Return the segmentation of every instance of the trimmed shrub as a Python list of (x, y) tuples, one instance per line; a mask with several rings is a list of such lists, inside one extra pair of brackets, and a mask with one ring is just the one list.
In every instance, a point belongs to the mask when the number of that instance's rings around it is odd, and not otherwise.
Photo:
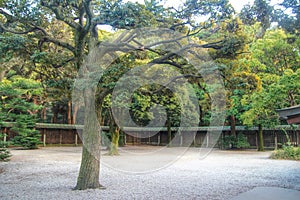
[(238, 134), (237, 137), (231, 136), (233, 135), (225, 136), (222, 140), (222, 147), (225, 149), (231, 149), (235, 148), (240, 149), (249, 148), (250, 146), (250, 145), (247, 140), (247, 137), (243, 134)]
[(278, 159), (295, 160), (300, 160), (300, 147), (297, 148), (290, 145), (286, 145), (288, 146), (283, 146), (283, 149), (278, 150), (272, 153), (271, 158), (274, 159)]
[(25, 148), (26, 149), (37, 149), (39, 144), (41, 144), (40, 138), (41, 138), (39, 131), (34, 129), (35, 123), (36, 121), (34, 116), (32, 115), (19, 115), (18, 120), (17, 118), (16, 123), (12, 128), (12, 130), (18, 134), (12, 140), (13, 145), (21, 146)]
[(236, 138), (234, 136), (230, 135), (226, 135), (223, 139), (222, 137), (222, 148), (225, 149), (229, 149), (233, 148), (233, 147), (235, 143)]
[(250, 146), (249, 142), (247, 141), (247, 137), (243, 134), (238, 134), (236, 144), (236, 148), (249, 148)]

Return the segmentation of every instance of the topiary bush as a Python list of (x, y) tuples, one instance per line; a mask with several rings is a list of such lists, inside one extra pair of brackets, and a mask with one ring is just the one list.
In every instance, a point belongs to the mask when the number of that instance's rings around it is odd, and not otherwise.
[(223, 150), (224, 149), (229, 149), (233, 148), (234, 144), (235, 146), (236, 138), (234, 136), (230, 135), (226, 135), (223, 139), (222, 137), (222, 142), (221, 142)]
[(227, 149), (235, 149), (233, 148), (242, 149), (249, 148), (250, 146), (250, 145), (247, 140), (247, 137), (243, 134), (238, 134), (237, 137), (231, 135), (227, 136), (225, 136), (222, 140), (222, 148)]
[(249, 142), (247, 141), (247, 137), (243, 134), (238, 134), (237, 137), (236, 144), (236, 148), (249, 148), (250, 146)]
[(21, 146), (27, 149), (36, 149), (41, 142), (40, 141), (41, 137), (39, 133), (35, 128), (35, 124), (37, 121), (37, 115), (39, 111), (42, 107), (42, 105), (39, 105), (39, 100), (43, 92), (43, 88), (40, 82), (33, 80), (24, 78), (17, 76), (10, 77), (12, 78), (2, 80), (0, 83), (0, 121), (7, 122), (13, 122), (13, 127), (10, 129), (17, 134), (12, 140), (12, 144), (15, 145)]
[(300, 160), (300, 147), (297, 147), (297, 148), (290, 145), (285, 145), (284, 144), (283, 149), (278, 150), (272, 153), (271, 158), (274, 159), (278, 159), (295, 160)]
[(26, 149), (37, 149), (39, 144), (41, 144), (41, 136), (38, 130), (35, 130), (34, 125), (35, 127), (35, 120), (34, 116), (28, 115), (20, 115), (11, 129), (13, 131), (19, 134), (15, 136), (12, 140), (12, 144), (15, 145), (24, 147)]
[(300, 147), (297, 148), (292, 145), (290, 141), (289, 137), (286, 131), (286, 130), (283, 129), (283, 131), (285, 134), (288, 142), (281, 147), (283, 148), (272, 153), (271, 158), (274, 159), (278, 159), (295, 160), (300, 160)]

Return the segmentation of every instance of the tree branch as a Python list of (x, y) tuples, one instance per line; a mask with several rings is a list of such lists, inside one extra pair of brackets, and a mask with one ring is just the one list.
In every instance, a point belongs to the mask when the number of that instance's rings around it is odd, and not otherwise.
[[(94, 14), (91, 11), (90, 5), (91, 1), (92, 0), (85, 0), (87, 1), (83, 1), (85, 2), (83, 3), (86, 14), (87, 15), (86, 20), (86, 24), (84, 28), (86, 35), (90, 29), (90, 28), (92, 25), (92, 22)], [(93, 25), (93, 26), (97, 26), (95, 25)]]
[(69, 18), (63, 15), (61, 10), (58, 8), (61, 6), (50, 4), (48, 0), (46, 1), (42, 0), (41, 3), (41, 5), (47, 8), (52, 11), (55, 15), (57, 19), (62, 21), (69, 25), (71, 27), (78, 30), (78, 29), (82, 28), (81, 26), (72, 20), (68, 19)]
[(12, 30), (8, 28), (4, 27), (2, 23), (0, 23), (0, 29), (4, 30), (3, 31), (15, 34), (20, 34), (18, 35), (27, 34), (33, 32), (34, 32), (38, 29), (36, 28), (32, 28), (28, 30), (19, 32), (17, 31)]
[(40, 42), (42, 44), (44, 42), (50, 42), (57, 45), (67, 49), (71, 51), (74, 55), (76, 55), (76, 51), (75, 47), (74, 47), (71, 45), (65, 42), (57, 40), (57, 39), (52, 38), (48, 36), (46, 36), (42, 38)]
[(152, 95), (161, 91), (166, 87), (176, 80), (184, 78), (203, 78), (199, 75), (187, 74), (186, 75), (182, 75), (174, 77), (171, 79), (166, 83), (161, 86), (161, 87), (154, 91), (147, 93), (150, 94)]
[(9, 29), (9, 28), (4, 27), (2, 23), (0, 23), (1, 29), (3, 29), (5, 31), (15, 34), (27, 34), (31, 32), (34, 32), (38, 30), (42, 32), (45, 35), (47, 35), (47, 33), (44, 29), (29, 21), (24, 20), (16, 18), (17, 17), (13, 16), (6, 12), (2, 9), (0, 9), (0, 14), (4, 15), (7, 19), (8, 18), (14, 22), (19, 22), (25, 25), (31, 26), (32, 28), (28, 30), (22, 32)]

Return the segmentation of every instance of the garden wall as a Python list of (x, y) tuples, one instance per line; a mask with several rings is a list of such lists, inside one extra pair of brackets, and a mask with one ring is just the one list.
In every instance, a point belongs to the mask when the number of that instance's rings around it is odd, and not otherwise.
[[(83, 126), (79, 126), (64, 124), (51, 124), (37, 123), (36, 128), (41, 134), (41, 141), (44, 146), (49, 145), (78, 145), (82, 144), (80, 137)], [(151, 145), (164, 145), (169, 143), (168, 133), (166, 128), (149, 128), (145, 129), (141, 128), (125, 128), (126, 133), (124, 137), (125, 144), (134, 145), (144, 144)], [(300, 128), (293, 129), (291, 126), (279, 126), (273, 129), (264, 129), (264, 146), (267, 148), (274, 148), (277, 143), (279, 147), (289, 141), (288, 138), (293, 145), (299, 146), (300, 142)], [(208, 127), (196, 127), (194, 128), (188, 128), (190, 132), (186, 131), (176, 138), (173, 137), (177, 132), (176, 128), (172, 128), (172, 146), (185, 146), (190, 144), (187, 140), (187, 135), (191, 134), (195, 135), (192, 145), (195, 146), (200, 146), (205, 142), (209, 143), (213, 141), (207, 136), (206, 138)], [(252, 148), (256, 148), (258, 145), (258, 132), (256, 128), (247, 129), (246, 127), (236, 126), (237, 134), (241, 133), (245, 135)], [(8, 141), (16, 135), (10, 128), (13, 126), (13, 123), (5, 123), (0, 129), (7, 136), (2, 139)], [(221, 139), (230, 134), (230, 127), (219, 127), (219, 131), (221, 131), (221, 136), (219, 142), (215, 145), (219, 148)], [(102, 130), (107, 131), (108, 127), (104, 126)]]

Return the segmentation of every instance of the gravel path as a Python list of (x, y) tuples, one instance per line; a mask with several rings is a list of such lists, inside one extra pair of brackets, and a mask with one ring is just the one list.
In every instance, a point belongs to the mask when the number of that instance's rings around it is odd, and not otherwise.
[[(72, 189), (75, 185), (80, 164), (81, 154), (81, 147), (49, 147), (36, 150), (12, 150), (13, 157), (10, 162), (0, 163), (0, 169), (2, 169), (2, 173), (0, 173), (0, 200), (13, 199), (70, 199), (74, 200), (79, 199), (153, 199), (201, 199), (209, 200), (230, 199), (255, 187), (260, 187), (264, 186), (273, 187), (279, 187), (300, 190), (300, 162), (294, 161), (272, 160), (268, 159), (270, 152), (242, 151), (223, 151), (215, 150), (205, 159), (199, 159), (199, 149), (192, 148), (176, 162), (169, 167), (150, 173), (146, 173), (138, 175), (117, 171), (104, 165), (101, 168), (101, 184), (108, 188), (105, 190), (96, 190), (74, 191)], [(107, 157), (102, 159), (115, 159), (116, 163), (122, 164), (126, 158), (128, 153), (123, 152), (119, 157)], [(143, 151), (146, 147), (142, 147), (139, 151)], [(134, 163), (126, 163), (130, 165), (134, 165)]]

